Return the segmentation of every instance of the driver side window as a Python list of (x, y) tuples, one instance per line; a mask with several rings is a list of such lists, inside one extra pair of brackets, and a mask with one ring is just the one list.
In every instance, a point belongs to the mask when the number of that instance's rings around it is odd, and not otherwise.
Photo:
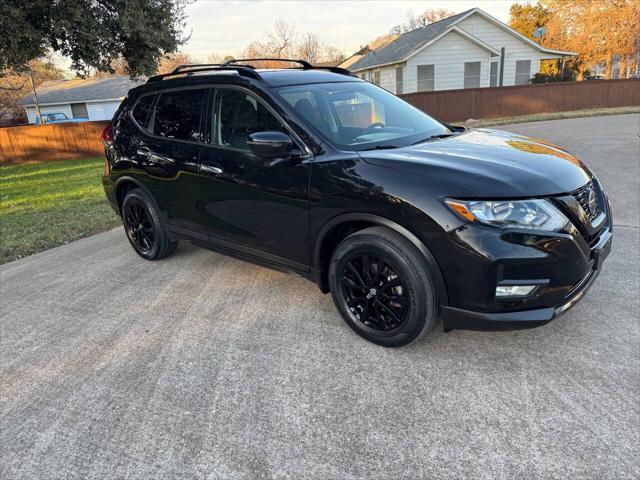
[(287, 133), (286, 129), (266, 107), (252, 95), (244, 91), (235, 89), (220, 89), (217, 94), (212, 125), (212, 136), (213, 144), (248, 151), (250, 150), (248, 143), (250, 135), (257, 132), (270, 131), (278, 131)]

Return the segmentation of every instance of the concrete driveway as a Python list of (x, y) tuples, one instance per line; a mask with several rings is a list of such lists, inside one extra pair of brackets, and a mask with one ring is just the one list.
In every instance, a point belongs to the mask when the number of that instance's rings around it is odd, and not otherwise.
[(278, 273), (187, 245), (167, 261), (149, 263), (133, 254), (121, 228), (8, 264), (0, 269), (2, 282), (0, 479), (184, 478), (235, 479), (280, 478), (309, 479), (536, 478), (636, 478), (640, 475), (639, 254), (639, 114), (533, 123), (502, 128), (545, 138), (565, 146), (592, 166), (612, 198), (616, 227), (613, 252), (589, 295), (566, 315), (536, 330), (496, 333), (438, 330), (420, 342), (401, 349), (388, 350), (360, 340), (339, 318), (331, 301), (312, 284), (295, 276)]

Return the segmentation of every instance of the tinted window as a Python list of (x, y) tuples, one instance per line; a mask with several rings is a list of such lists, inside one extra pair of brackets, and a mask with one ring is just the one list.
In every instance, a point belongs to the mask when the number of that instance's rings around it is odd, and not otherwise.
[(279, 93), (306, 121), (326, 137), (345, 149), (358, 150), (371, 147), (376, 143), (393, 146), (404, 146), (431, 135), (450, 132), (445, 126), (383, 89), (364, 82), (343, 82), (345, 83), (312, 84), (279, 88)]
[(518, 85), (524, 85), (528, 84), (530, 79), (531, 61), (529, 60), (520, 60), (516, 61), (516, 65), (515, 84)]
[(88, 118), (88, 114), (87, 105), (86, 103), (74, 103), (76, 104), (71, 104), (71, 109), (73, 118)]
[(498, 74), (498, 63), (499, 62), (495, 61), (490, 63), (490, 86), (493, 87), (497, 86)]
[(212, 138), (216, 144), (245, 150), (249, 150), (248, 141), (251, 134), (264, 131), (279, 131), (288, 133), (282, 124), (253, 96), (243, 91), (231, 89), (218, 91), (217, 106), (213, 126)]
[(163, 137), (183, 140), (200, 141), (200, 136), (199, 131), (201, 110), (204, 103), (204, 98), (206, 93), (206, 89), (192, 89), (161, 93), (157, 102), (153, 122), (153, 133)]
[(148, 95), (140, 98), (140, 99), (135, 106), (133, 112), (132, 110), (132, 115), (135, 120), (143, 129), (147, 129), (148, 125), (149, 118), (149, 114), (154, 102), (155, 96), (153, 95)]
[(476, 88), (480, 87), (480, 82), (481, 62), (466, 62), (464, 65), (464, 88)]
[(435, 89), (434, 78), (434, 65), (419, 65), (417, 68), (417, 91), (432, 91)]
[(398, 67), (395, 69), (396, 73), (396, 94), (402, 94), (403, 92), (403, 67)]

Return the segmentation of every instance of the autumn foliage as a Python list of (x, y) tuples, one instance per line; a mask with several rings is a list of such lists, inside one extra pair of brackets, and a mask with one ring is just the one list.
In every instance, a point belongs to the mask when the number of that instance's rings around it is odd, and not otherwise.
[(545, 47), (560, 50), (577, 52), (578, 56), (574, 61), (579, 78), (595, 64), (602, 64), (606, 65), (605, 76), (611, 78), (613, 64), (617, 61), (620, 69), (619, 76), (624, 79), (629, 72), (636, 72), (640, 45), (640, 0), (539, 0), (537, 4), (516, 4), (511, 7), (510, 26), (531, 38), (534, 28), (545, 26), (547, 30), (540, 40)]

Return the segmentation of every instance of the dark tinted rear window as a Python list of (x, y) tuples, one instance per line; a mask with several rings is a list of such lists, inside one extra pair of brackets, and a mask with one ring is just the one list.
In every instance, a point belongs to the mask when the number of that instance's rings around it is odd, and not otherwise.
[(200, 141), (200, 131), (199, 131), (201, 111), (204, 103), (206, 89), (196, 89), (192, 90), (184, 90), (161, 93), (156, 105), (153, 128), (154, 134), (168, 138), (196, 141)]
[(142, 128), (147, 129), (150, 116), (149, 114), (152, 107), (155, 96), (153, 95), (148, 95), (140, 98), (140, 99), (135, 106), (133, 112), (132, 110), (132, 115), (135, 120)]

